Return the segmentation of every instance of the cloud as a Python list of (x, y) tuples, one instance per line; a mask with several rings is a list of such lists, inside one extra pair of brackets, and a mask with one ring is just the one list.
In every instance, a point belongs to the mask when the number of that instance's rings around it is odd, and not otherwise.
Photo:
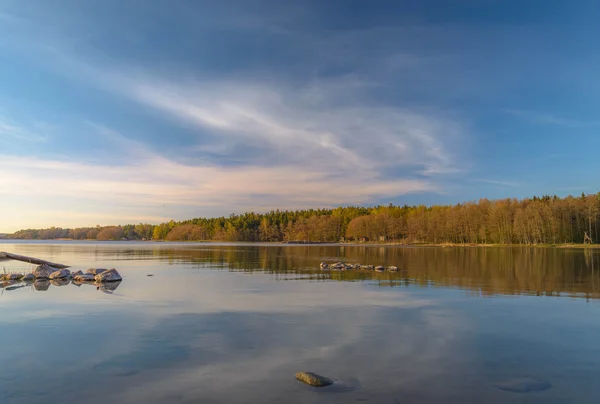
[(85, 197), (92, 199), (101, 198), (103, 194), (112, 198), (134, 198), (137, 205), (161, 203), (200, 206), (213, 206), (223, 204), (233, 206), (261, 202), (253, 195), (267, 196), (299, 206), (306, 206), (315, 204), (334, 205), (339, 203), (341, 194), (347, 202), (364, 203), (379, 195), (391, 196), (414, 192), (435, 190), (435, 186), (425, 181), (417, 180), (378, 180), (372, 173), (360, 174), (351, 178), (337, 178), (334, 185), (327, 174), (314, 167), (300, 171), (294, 166), (262, 167), (258, 166), (226, 167), (211, 165), (187, 165), (158, 156), (151, 160), (120, 166), (93, 165), (84, 163), (47, 160), (34, 157), (19, 157), (2, 155), (0, 165), (3, 175), (0, 179), (0, 194), (36, 196)]
[(170, 159), (151, 151), (145, 145), (123, 137), (119, 133), (101, 126), (95, 126), (98, 131), (107, 135), (123, 154), (120, 164), (97, 163), (52, 159), (48, 157), (0, 155), (0, 196), (3, 200), (2, 221), (4, 231), (13, 231), (31, 222), (58, 225), (92, 225), (144, 221), (159, 222), (172, 218), (183, 219), (208, 213), (224, 215), (235, 211), (256, 210), (263, 211), (279, 208), (303, 208), (319, 206), (336, 206), (340, 204), (362, 204), (376, 201), (380, 197), (388, 197), (417, 192), (436, 191), (437, 186), (430, 181), (419, 179), (383, 179), (376, 171), (368, 169), (357, 170), (350, 175), (340, 175), (326, 171), (317, 165), (279, 164), (271, 166), (250, 164), (231, 166), (224, 166), (212, 163), (189, 164)]
[(38, 133), (34, 130), (28, 129), (22, 126), (18, 126), (7, 119), (6, 117), (0, 116), (0, 142), (6, 142), (10, 140), (15, 141), (13, 140), (32, 142), (47, 142), (47, 137)]
[(586, 121), (565, 118), (553, 114), (533, 111), (523, 110), (508, 109), (504, 111), (511, 115), (525, 119), (533, 123), (543, 125), (553, 125), (574, 128), (593, 127), (600, 126), (600, 122)]
[(481, 183), (498, 186), (505, 187), (517, 187), (521, 185), (521, 184), (517, 182), (488, 179), (472, 179), (471, 182)]
[[(87, 122), (88, 128), (100, 135), (93, 138), (94, 148), (83, 158), (73, 154), (62, 158), (54, 154), (19, 156), (4, 154), (0, 163), (0, 186), (22, 198), (53, 199), (76, 198), (80, 204), (73, 203), (74, 212), (109, 214), (106, 198), (111, 198), (125, 207), (113, 217), (120, 218), (137, 209), (139, 216), (155, 218), (205, 215), (212, 212), (297, 208), (372, 203), (413, 192), (443, 192), (442, 180), (465, 169), (468, 135), (460, 119), (431, 105), (404, 105), (391, 99), (390, 94), (403, 91), (401, 86), (385, 87), (390, 75), (407, 82), (432, 60), (398, 48), (390, 53), (390, 44), (370, 50), (381, 38), (376, 32), (358, 45), (353, 41), (354, 35), (339, 37), (331, 32), (319, 43), (312, 33), (297, 34), (291, 26), (288, 48), (310, 52), (296, 65), (295, 59), (285, 61), (287, 68), (274, 65), (257, 66), (249, 62), (242, 73), (220, 72), (188, 60), (167, 65), (162, 62), (138, 64), (143, 59), (108, 51), (117, 34), (93, 23), (85, 37), (74, 35), (83, 19), (67, 19), (67, 23), (35, 24), (40, 15), (13, 23), (18, 29), (18, 46), (11, 42), (6, 46), (34, 61), (43, 59), (49, 68), (88, 91), (100, 90), (113, 97), (131, 102), (136, 113), (142, 108), (151, 122), (159, 123), (164, 133), (146, 137), (127, 117), (119, 116), (120, 122), (128, 122), (127, 137), (111, 128), (110, 113), (101, 112), (103, 125)], [(44, 35), (30, 34), (30, 27), (37, 27)], [(209, 45), (202, 43), (203, 51), (212, 54)], [(91, 113), (81, 120), (95, 120)], [(259, 23), (251, 29), (262, 29)]]
[[(193, 81), (188, 83), (167, 82), (159, 80), (129, 82), (131, 86), (120, 89), (125, 95), (160, 112), (169, 119), (198, 128), (204, 136), (209, 135), (216, 144), (201, 146), (207, 150), (221, 150), (224, 155), (228, 150), (224, 145), (248, 144), (263, 149), (262, 157), (268, 156), (268, 162), (292, 162), (318, 165), (331, 172), (354, 169), (382, 170), (391, 167), (421, 167), (411, 172), (429, 175), (454, 173), (460, 169), (455, 166), (455, 157), (446, 145), (463, 137), (463, 130), (458, 123), (442, 116), (417, 112), (403, 108), (365, 103), (359, 89), (349, 93), (348, 87), (340, 88), (336, 82), (323, 84), (292, 87), (288, 85), (268, 86), (262, 83)], [(346, 102), (340, 106), (339, 98), (346, 98)]]

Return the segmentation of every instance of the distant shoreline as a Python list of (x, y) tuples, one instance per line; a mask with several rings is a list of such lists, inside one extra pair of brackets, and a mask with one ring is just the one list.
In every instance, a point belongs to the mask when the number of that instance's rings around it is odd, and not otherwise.
[(568, 248), (583, 249), (600, 249), (600, 244), (583, 244), (571, 243), (549, 244), (510, 244), (456, 243), (414, 243), (392, 242), (324, 242), (282, 241), (235, 241), (213, 240), (178, 241), (158, 240), (107, 240), (85, 239), (79, 240), (66, 238), (54, 239), (24, 239), (0, 238), (0, 241), (8, 242), (12, 241), (17, 242), (63, 242), (65, 241), (70, 242), (93, 243), (97, 242), (102, 243), (135, 243), (178, 244), (191, 244), (195, 243), (208, 244), (237, 244), (258, 245), (263, 244), (278, 245), (301, 246), (317, 246), (321, 245), (330, 246), (356, 246), (379, 247), (405, 247), (416, 248), (420, 247), (433, 248), (507, 248), (559, 248), (564, 249)]

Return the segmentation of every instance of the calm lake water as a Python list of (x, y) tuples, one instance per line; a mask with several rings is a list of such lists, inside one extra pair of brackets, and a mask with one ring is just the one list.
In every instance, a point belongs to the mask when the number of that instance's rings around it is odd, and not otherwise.
[[(228, 244), (88, 243), (1, 243), (0, 249), (71, 265), (75, 268), (116, 267), (125, 279), (114, 290), (88, 285), (51, 286), (42, 292), (31, 287), (0, 289), (0, 403), (127, 403), (424, 403), (598, 403), (600, 391), (600, 251), (561, 249), (494, 248), (423, 248), (360, 246), (300, 246)], [(399, 273), (351, 272), (324, 273), (317, 269), (320, 261), (335, 261), (400, 267)], [(312, 371), (339, 380), (332, 386), (316, 390), (293, 379), (297, 371)], [(27, 269), (30, 265), (13, 261), (0, 261), (7, 270)]]

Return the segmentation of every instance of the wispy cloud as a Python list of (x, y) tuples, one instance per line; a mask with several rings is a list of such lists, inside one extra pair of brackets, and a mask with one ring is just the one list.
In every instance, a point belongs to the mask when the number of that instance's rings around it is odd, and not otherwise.
[(471, 179), (470, 182), (473, 182), (487, 184), (497, 186), (505, 187), (509, 188), (521, 186), (521, 184), (517, 182), (510, 181), (506, 181), (490, 179)]
[(36, 129), (29, 129), (22, 126), (18, 126), (7, 119), (6, 117), (0, 116), (0, 141), (17, 140), (21, 141), (36, 142), (43, 142), (47, 141), (46, 135), (42, 134), (36, 132)]
[(270, 87), (260, 83), (231, 82), (227, 83), (211, 82), (169, 83), (159, 80), (147, 82), (134, 82), (124, 91), (125, 95), (164, 114), (167, 118), (177, 120), (187, 125), (193, 125), (212, 134), (216, 149), (232, 137), (237, 142), (253, 142), (270, 153), (265, 153), (271, 162), (282, 161), (318, 165), (327, 170), (354, 169), (381, 169), (405, 166), (421, 166), (420, 173), (430, 175), (457, 172), (455, 157), (446, 145), (463, 135), (460, 125), (446, 118), (395, 107), (370, 105), (363, 102), (349, 100), (341, 107), (334, 102), (339, 96), (337, 86), (321, 85), (317, 99), (313, 97), (313, 86), (291, 88), (285, 85)]
[(534, 111), (524, 110), (506, 109), (505, 113), (528, 120), (529, 121), (536, 124), (547, 125), (554, 125), (572, 128), (595, 127), (600, 126), (600, 121), (587, 121), (565, 118), (554, 114)]
[[(264, 210), (284, 207), (297, 208), (320, 206), (336, 206), (342, 203), (361, 204), (371, 202), (382, 196), (389, 197), (417, 192), (436, 191), (437, 186), (429, 181), (414, 179), (385, 180), (374, 170), (358, 170), (351, 175), (341, 176), (324, 171), (318, 166), (299, 167), (295, 164), (270, 166), (250, 165), (228, 167), (214, 164), (184, 164), (152, 152), (143, 145), (123, 137), (112, 130), (113, 141), (122, 147), (126, 163), (118, 165), (95, 164), (27, 156), (0, 155), (0, 193), (6, 205), (16, 198), (15, 206), (5, 206), (5, 211), (18, 210), (22, 200), (45, 201), (38, 208), (44, 212), (53, 207), (60, 212), (69, 201), (74, 202), (71, 212), (75, 215), (68, 222), (91, 225), (103, 218), (109, 223), (113, 220), (122, 223), (126, 211), (133, 214), (131, 221), (138, 217), (155, 218), (183, 218), (200, 215), (207, 211), (220, 214), (249, 209)], [(14, 228), (18, 223), (12, 223), (13, 216), (5, 216), (3, 226)], [(111, 130), (100, 126), (98, 130), (105, 133)], [(53, 214), (53, 220), (59, 219)]]

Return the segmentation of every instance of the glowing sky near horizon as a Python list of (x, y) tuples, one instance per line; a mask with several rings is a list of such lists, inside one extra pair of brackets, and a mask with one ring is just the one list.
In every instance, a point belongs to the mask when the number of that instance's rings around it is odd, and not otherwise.
[(600, 30), (595, 22), (600, 5), (592, 1), (422, 1), (154, 1), (0, 0), (0, 233), (30, 227), (103, 225), (161, 221), (244, 212), (345, 205), (456, 203), (474, 199), (597, 192), (598, 104), (600, 97), (597, 68), (600, 56), (595, 40)]

